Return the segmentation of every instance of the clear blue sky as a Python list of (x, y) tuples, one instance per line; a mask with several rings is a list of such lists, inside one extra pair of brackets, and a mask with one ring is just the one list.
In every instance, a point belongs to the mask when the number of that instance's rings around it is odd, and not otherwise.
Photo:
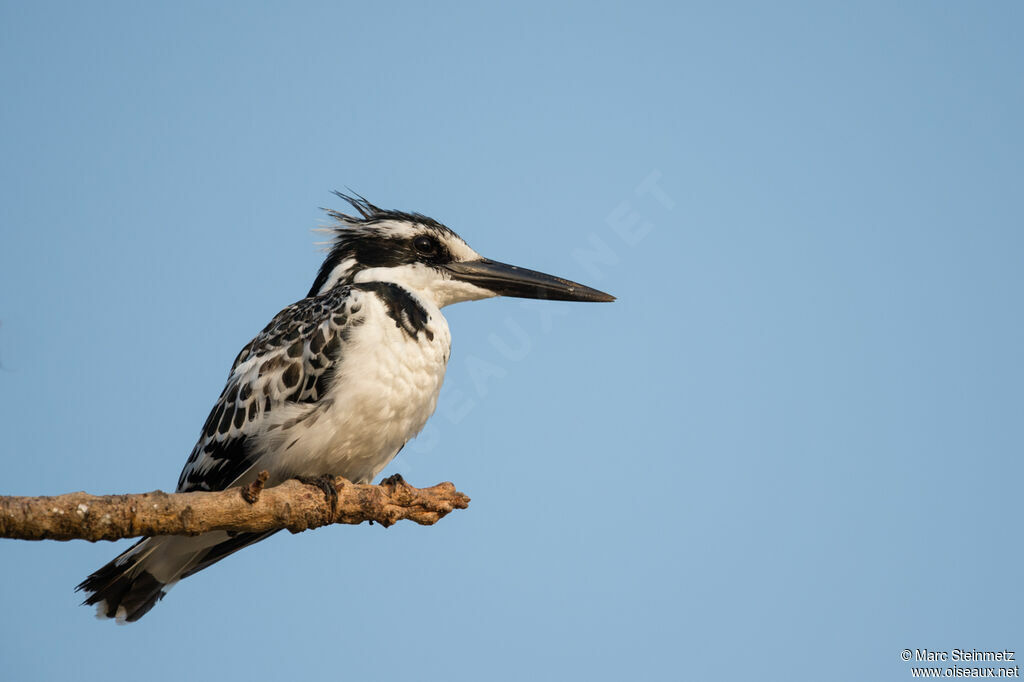
[(251, 679), (251, 675), (371, 680), (670, 679), (909, 680), (902, 648), (1024, 649), (1021, 576), (1024, 236), (1024, 8), (1018, 3), (513, 3), (499, 9), (440, 3), (34, 3), (0, 2), (0, 409), (2, 428), (0, 494), (121, 493), (172, 488), (236, 353), (279, 309), (306, 293), (319, 262), (319, 206), (338, 206), (328, 190), (349, 186), (381, 206), (420, 211), (450, 225), (486, 256), (580, 280), (620, 296), (614, 305), (586, 305), (498, 300), (449, 307), (455, 350), (437, 415), (390, 468), (419, 486), (452, 479), (474, 502), (436, 526), (342, 527), (272, 538), (183, 583), (135, 627), (96, 622), (71, 588), (127, 544), (0, 542), (0, 663), (4, 680)]

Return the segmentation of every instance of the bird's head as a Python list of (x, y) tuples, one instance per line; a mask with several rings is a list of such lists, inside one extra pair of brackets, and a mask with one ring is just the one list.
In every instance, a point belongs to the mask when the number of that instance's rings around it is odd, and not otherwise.
[(354, 216), (332, 210), (326, 211), (337, 223), (325, 229), (333, 235), (327, 256), (308, 295), (315, 296), (340, 285), (374, 281), (393, 282), (431, 299), (440, 307), (458, 302), (500, 296), (576, 301), (615, 301), (613, 296), (568, 280), (483, 258), (452, 230), (432, 219), (419, 214), (380, 209), (362, 198), (335, 193), (354, 208), (358, 215)]

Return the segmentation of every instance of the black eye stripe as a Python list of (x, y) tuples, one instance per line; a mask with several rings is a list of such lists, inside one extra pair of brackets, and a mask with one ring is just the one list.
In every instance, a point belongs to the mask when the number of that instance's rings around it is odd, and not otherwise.
[[(345, 269), (345, 276), (335, 283), (350, 284), (357, 273), (366, 268), (381, 267), (394, 267), (415, 263), (438, 266), (452, 262), (453, 257), (443, 240), (446, 236), (421, 233), (411, 237), (407, 235), (386, 235), (378, 233), (365, 233), (353, 232), (335, 246), (321, 267), (309, 295), (316, 295), (342, 263), (350, 259), (355, 261)], [(418, 242), (423, 248), (417, 247)]]

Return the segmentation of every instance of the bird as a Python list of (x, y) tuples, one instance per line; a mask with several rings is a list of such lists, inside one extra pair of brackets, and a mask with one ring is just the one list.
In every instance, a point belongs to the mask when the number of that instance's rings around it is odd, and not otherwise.
[[(612, 295), (565, 279), (483, 258), (450, 228), (422, 214), (379, 208), (358, 194), (334, 193), (352, 208), (353, 214), (328, 208), (326, 256), (306, 297), (280, 311), (236, 356), (225, 384), (178, 479), (177, 492), (215, 491), (248, 484), (266, 470), (269, 486), (295, 477), (308, 482), (341, 476), (355, 483), (369, 483), (424, 426), (435, 409), (451, 351), (450, 329), (440, 309), (448, 305), (498, 296), (589, 302), (614, 302)], [(88, 595), (82, 604), (96, 606), (98, 617), (124, 623), (137, 621), (155, 606), (173, 585), (273, 533), (215, 531), (193, 536), (145, 537), (85, 579), (75, 589)]]

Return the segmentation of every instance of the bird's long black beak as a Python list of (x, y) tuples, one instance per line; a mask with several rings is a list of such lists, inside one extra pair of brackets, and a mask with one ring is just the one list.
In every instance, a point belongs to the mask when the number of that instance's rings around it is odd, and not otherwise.
[(539, 272), (482, 258), (478, 260), (452, 263), (445, 266), (454, 278), (488, 290), (502, 296), (569, 301), (600, 302), (610, 302), (616, 300), (614, 296), (574, 282)]

